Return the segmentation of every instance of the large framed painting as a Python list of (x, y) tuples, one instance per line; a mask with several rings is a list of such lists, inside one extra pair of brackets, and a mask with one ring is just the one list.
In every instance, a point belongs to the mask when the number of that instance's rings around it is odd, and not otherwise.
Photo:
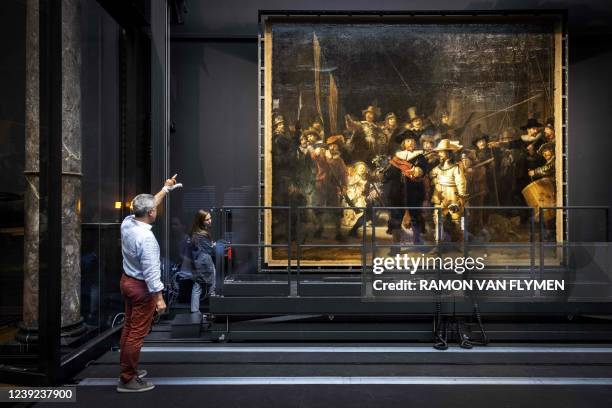
[(529, 265), (534, 256), (528, 245), (534, 240), (563, 241), (565, 227), (561, 211), (538, 209), (564, 205), (564, 132), (566, 54), (561, 15), (522, 15), (428, 16), (266, 16), (262, 23), (261, 90), (262, 97), (263, 205), (292, 207), (290, 217), (286, 209), (268, 209), (264, 213), (262, 234), (266, 244), (264, 263), (274, 266), (287, 265), (288, 248), (282, 246), (291, 238), (291, 259), (299, 254), (302, 265), (359, 265), (364, 261), (360, 244), (377, 245), (377, 257), (402, 252), (425, 253), (444, 243), (470, 244), (470, 251), (487, 254), (489, 264)]

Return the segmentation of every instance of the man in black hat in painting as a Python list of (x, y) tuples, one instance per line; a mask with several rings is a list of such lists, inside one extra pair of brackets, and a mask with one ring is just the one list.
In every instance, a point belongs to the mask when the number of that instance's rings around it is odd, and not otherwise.
[(402, 128), (399, 126), (396, 114), (390, 111), (385, 117), (384, 123), (381, 127), (386, 139), (386, 151), (381, 153), (391, 155), (397, 150), (397, 145), (395, 141), (396, 136), (402, 131)]
[(473, 138), (472, 143), (474, 148), (475, 160), (473, 165), (484, 169), (485, 176), (482, 180), (487, 185), (479, 186), (479, 191), (487, 191), (483, 195), (482, 199), (477, 199), (476, 201), (488, 206), (493, 205), (499, 205), (498, 189), (496, 177), (496, 164), (498, 160), (492, 147), (490, 147), (490, 139), (488, 135), (482, 133)]
[[(296, 190), (293, 181), (293, 171), (295, 164), (295, 150), (297, 143), (293, 138), (291, 133), (287, 129), (285, 118), (281, 115), (274, 115), (273, 120), (272, 151), (272, 166), (273, 170), (272, 193), (272, 205), (279, 206), (284, 206), (289, 205), (291, 200), (294, 198), (292, 192)], [(283, 241), (287, 239), (286, 235), (287, 229), (285, 216), (280, 215), (273, 217), (273, 237), (275, 241)]]
[(434, 130), (429, 124), (424, 116), (418, 111), (416, 106), (412, 106), (407, 109), (408, 118), (409, 120), (404, 124), (404, 128), (411, 131), (414, 135), (417, 140), (424, 134), (433, 134)]
[[(427, 198), (427, 162), (422, 150), (417, 150), (417, 144), (416, 135), (408, 129), (397, 135), (395, 140), (399, 143), (400, 148), (389, 161), (389, 165), (383, 175), (383, 180), (387, 194), (386, 199), (387, 206), (396, 207), (422, 207)], [(388, 231), (393, 237), (393, 242), (397, 244), (401, 241), (402, 221), (406, 210), (391, 210), (388, 225)], [(420, 235), (423, 224), (422, 211), (414, 208), (408, 210), (411, 220), (411, 226), (415, 244), (421, 242)], [(391, 248), (390, 256), (396, 254), (400, 249), (396, 247)]]
[(514, 128), (505, 128), (498, 141), (488, 144), (498, 148), (499, 158), (497, 174), (497, 179), (499, 188), (499, 201), (501, 206), (524, 206), (524, 200), (521, 191), (527, 183), (527, 173), (524, 149), (520, 145), (525, 142), (517, 135)]
[(437, 127), (437, 132), (440, 136), (436, 142), (443, 138), (447, 138), (451, 139), (453, 135), (451, 133), (451, 128), (450, 117), (449, 112), (445, 110), (440, 113), (440, 121)]
[(524, 147), (526, 148), (531, 145), (534, 152), (536, 152), (539, 148), (545, 141), (545, 137), (542, 131), (543, 125), (535, 118), (529, 118), (525, 125), (521, 126), (521, 130), (527, 133), (521, 135), (521, 139), (524, 143)]
[(289, 184), (291, 180), (293, 163), (293, 154), (295, 146), (290, 136), (286, 130), (284, 119), (282, 115), (276, 115), (273, 120), (272, 157), (272, 162), (274, 174), (273, 187), (273, 205), (287, 205)]

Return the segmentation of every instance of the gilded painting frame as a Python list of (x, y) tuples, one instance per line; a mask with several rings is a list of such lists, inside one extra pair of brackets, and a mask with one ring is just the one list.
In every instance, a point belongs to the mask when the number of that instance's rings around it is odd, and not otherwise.
[[(553, 22), (551, 34), (554, 38), (552, 88), (552, 96), (554, 124), (557, 133), (555, 141), (555, 184), (556, 188), (555, 205), (559, 207), (565, 206), (567, 201), (567, 157), (566, 153), (567, 145), (567, 37), (564, 27), (565, 16), (562, 12), (551, 11), (534, 17), (527, 12), (474, 14), (466, 15), (459, 13), (443, 13), (439, 15), (423, 14), (381, 13), (350, 15), (327, 13), (323, 15), (315, 12), (304, 15), (273, 15), (276, 13), (261, 13), (260, 51), (259, 55), (260, 65), (260, 140), (261, 154), (260, 183), (262, 190), (260, 205), (268, 207), (273, 205), (273, 175), (272, 154), (273, 120), (276, 108), (273, 93), (274, 29), (276, 24), (337, 24), (340, 29), (344, 25), (389, 23), (410, 25), (478, 23), (485, 24), (520, 24), (526, 21), (536, 24), (540, 21)], [(327, 266), (354, 267), (362, 264), (361, 258), (350, 261), (333, 259), (301, 260), (301, 266)], [(272, 223), (272, 210), (264, 209), (262, 215), (260, 229), (262, 241), (266, 244), (273, 244)], [(264, 247), (263, 252), (263, 264), (270, 267), (287, 267), (288, 263), (287, 257), (274, 257), (273, 247)], [(568, 217), (564, 217), (561, 211), (556, 211), (554, 240), (559, 243), (566, 239)], [(517, 262), (505, 261), (504, 265), (528, 266), (527, 262), (521, 260)], [(290, 265), (294, 266), (296, 262), (294, 254)]]

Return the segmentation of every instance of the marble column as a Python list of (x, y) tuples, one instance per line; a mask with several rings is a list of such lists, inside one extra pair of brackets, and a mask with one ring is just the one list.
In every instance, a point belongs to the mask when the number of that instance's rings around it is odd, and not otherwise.
[(81, 97), (80, 8), (80, 0), (62, 0), (62, 7), (62, 286), (62, 328), (72, 326), (81, 322), (80, 307), (80, 296), (81, 274), (80, 266), (81, 248), (81, 216), (80, 212), (81, 188)]
[[(80, 0), (62, 0), (62, 7), (62, 207), (61, 308), (61, 321), (63, 344), (69, 342), (66, 338), (78, 336), (86, 330), (80, 311), (80, 296), (81, 274), (80, 266), (81, 248), (81, 217), (80, 212), (81, 202), (81, 106), (80, 71), (81, 67), (80, 46)], [(27, 187), (25, 195), (24, 278), (23, 320), (16, 337), (19, 341), (30, 343), (37, 341), (38, 318), (39, 216), (39, 40), (38, 0), (27, 0), (26, 77), (26, 155), (25, 172)]]
[(39, 227), (39, 0), (27, 0), (26, 9), (26, 55), (25, 130), (25, 158), (24, 173), (26, 181), (26, 189), (24, 195), (24, 268), (23, 308), (21, 326), (27, 330), (33, 330), (37, 328), (38, 314), (38, 299)]

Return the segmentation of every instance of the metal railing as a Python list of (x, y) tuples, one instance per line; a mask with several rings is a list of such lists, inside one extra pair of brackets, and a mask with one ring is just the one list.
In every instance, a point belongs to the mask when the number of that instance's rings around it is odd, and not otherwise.
[[(296, 232), (296, 247), (297, 251), (296, 266), (296, 287), (295, 296), (299, 296), (300, 290), (300, 280), (301, 264), (302, 248), (361, 248), (361, 267), (362, 273), (366, 269), (366, 254), (367, 256), (366, 241), (367, 213), (364, 213), (365, 219), (362, 224), (362, 238), (361, 243), (357, 244), (336, 243), (334, 244), (306, 244), (302, 243), (303, 234), (300, 234), (301, 220), (300, 215), (303, 210), (307, 211), (312, 210), (323, 211), (327, 210), (342, 211), (346, 210), (361, 211), (366, 211), (367, 207), (351, 207), (333, 206), (329, 207), (313, 206), (297, 207)], [(289, 256), (289, 266), (291, 263), (291, 259)], [(291, 221), (289, 218), (289, 224)]]
[[(367, 259), (369, 255), (375, 256), (377, 249), (407, 247), (405, 243), (396, 242), (390, 243), (378, 243), (376, 235), (376, 227), (377, 213), (383, 211), (387, 212), (393, 210), (432, 212), (437, 218), (435, 234), (440, 238), (443, 234), (445, 217), (438, 207), (392, 207), (380, 206), (364, 207), (280, 206), (228, 206), (210, 209), (216, 224), (216, 237), (230, 237), (229, 241), (217, 246), (217, 295), (223, 295), (223, 286), (227, 279), (226, 256), (227, 248), (255, 248), (261, 253), (267, 248), (285, 248), (287, 252), (287, 267), (279, 270), (286, 270), (286, 279), (288, 290), (288, 296), (301, 296), (300, 288), (303, 278), (303, 250), (309, 248), (360, 248), (360, 267), (347, 269), (347, 272), (364, 273), (368, 271)], [(546, 231), (546, 223), (543, 218), (546, 211), (605, 210), (605, 239), (610, 242), (609, 213), (611, 208), (604, 206), (592, 206), (542, 207), (537, 210), (532, 207), (510, 206), (466, 206), (461, 217), (463, 240), (459, 243), (464, 256), (469, 256), (471, 248), (491, 248), (504, 247), (529, 248), (529, 263), (525, 265), (528, 269), (532, 278), (536, 276), (537, 270), (536, 266), (537, 254), (539, 248), (539, 270), (541, 278), (545, 266), (544, 251), (546, 246), (559, 244), (545, 242), (543, 238)], [(359, 242), (349, 243), (340, 242), (332, 243), (305, 243), (303, 227), (303, 211), (344, 211), (349, 210), (363, 213), (364, 219), (360, 228), (362, 237)], [(499, 212), (524, 211), (529, 213), (529, 240), (524, 242), (471, 242), (468, 228), (471, 215), (475, 211), (495, 211)], [(286, 212), (286, 242), (266, 242), (263, 232), (258, 230), (258, 243), (244, 243), (234, 242), (228, 216), (234, 211), (241, 210), (256, 211), (259, 218), (263, 213), (271, 217), (274, 210)], [(437, 242), (430, 244), (409, 244), (409, 248), (435, 248), (437, 253), (448, 242)], [(367, 236), (368, 221), (371, 225), (370, 241)], [(265, 261), (260, 258), (259, 270), (263, 269)], [(540, 229), (535, 229), (538, 222)]]

